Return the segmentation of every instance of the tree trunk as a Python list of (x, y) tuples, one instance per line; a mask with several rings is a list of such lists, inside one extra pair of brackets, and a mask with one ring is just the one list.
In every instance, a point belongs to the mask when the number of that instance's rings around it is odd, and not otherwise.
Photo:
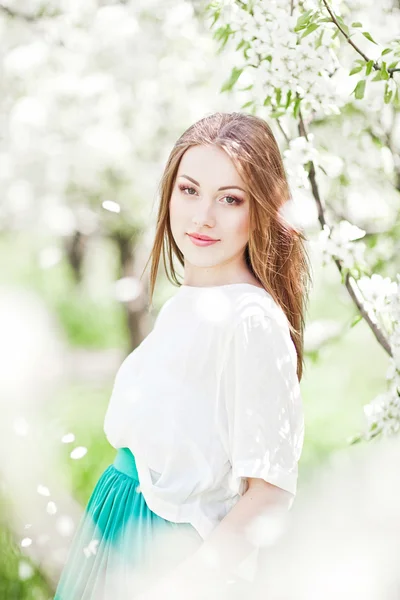
[(119, 251), (120, 269), (119, 277), (123, 278), (127, 277), (136, 280), (138, 284), (141, 288), (137, 297), (124, 303), (131, 350), (135, 349), (141, 342), (148, 333), (151, 319), (146, 310), (147, 304), (147, 294), (148, 290), (147, 279), (144, 283), (140, 282), (136, 274), (135, 261), (135, 250), (134, 252), (136, 237), (140, 236), (138, 231), (130, 235), (125, 232), (118, 231), (113, 233), (112, 238), (116, 243)]
[(75, 231), (72, 237), (67, 241), (66, 246), (66, 251), (69, 263), (71, 265), (74, 275), (75, 280), (77, 284), (81, 283), (82, 279), (82, 275), (83, 263), (86, 251), (88, 239), (88, 236), (84, 234), (79, 231)]

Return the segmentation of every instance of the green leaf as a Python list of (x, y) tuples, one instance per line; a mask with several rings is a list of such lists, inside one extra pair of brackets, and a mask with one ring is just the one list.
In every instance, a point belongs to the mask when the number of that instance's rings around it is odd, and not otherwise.
[(228, 40), (230, 35), (234, 33), (234, 30), (232, 30), (229, 24), (224, 26), (223, 26), (216, 29), (213, 35), (214, 39), (222, 43), (219, 49), (219, 52), (221, 52), (225, 46)]
[(353, 22), (352, 25), (352, 27), (359, 28), (357, 27), (362, 27), (362, 23), (360, 22)]
[[(341, 284), (345, 284), (346, 278), (347, 278), (348, 270), (347, 268), (342, 268), (341, 275)], [(340, 261), (341, 263), (342, 265), (342, 261)]]
[(287, 94), (287, 97), (285, 105), (285, 109), (288, 109), (289, 105), (290, 105), (292, 93), (292, 90), (289, 90)]
[(225, 92), (223, 91), (231, 90), (237, 81), (243, 71), (243, 68), (239, 68), (233, 67), (231, 74), (227, 81), (225, 81), (225, 82), (221, 88), (220, 92)]
[(390, 76), (387, 70), (386, 63), (387, 62), (383, 61), (381, 67), (381, 75), (383, 80), (388, 80)]
[(370, 41), (375, 44), (377, 44), (374, 40), (369, 32), (362, 32), (365, 37)]
[(369, 60), (366, 65), (366, 74), (367, 76), (370, 75), (371, 72), (374, 64), (374, 60)]
[(363, 438), (361, 434), (360, 434), (353, 436), (354, 437), (348, 439), (348, 443), (349, 445), (353, 445), (361, 442)]
[(394, 61), (388, 65), (388, 70), (391, 69), (392, 69), (396, 68), (399, 62), (400, 61)]
[(310, 350), (308, 351), (307, 352), (307, 358), (310, 359), (312, 363), (317, 364), (319, 359), (319, 351), (317, 350)]
[(376, 72), (376, 74), (372, 80), (373, 81), (381, 81), (382, 79), (382, 75), (380, 70)]
[(390, 90), (389, 88), (389, 84), (387, 83), (386, 82), (384, 96), (384, 100), (385, 104), (389, 104), (393, 94), (393, 90)]
[(301, 98), (298, 97), (295, 102), (294, 105), (293, 114), (295, 118), (297, 118), (299, 114), (301, 102)]
[(245, 87), (241, 87), (240, 90), (241, 91), (247, 91), (253, 88), (253, 84), (249, 84), (249, 85)]
[(271, 118), (279, 118), (285, 115), (286, 110), (276, 110), (271, 112), (270, 115)]
[(211, 28), (213, 28), (215, 24), (218, 20), (220, 17), (221, 12), (220, 10), (216, 10), (213, 15), (213, 22), (211, 24)]
[(317, 29), (319, 26), (319, 24), (315, 23), (313, 23), (309, 25), (304, 32), (301, 37), (301, 39), (307, 36)]
[(350, 325), (351, 328), (355, 326), (357, 323), (361, 321), (363, 317), (361, 316), (363, 315), (360, 314), (356, 315)]
[(363, 99), (365, 91), (366, 83), (366, 81), (364, 80), (360, 80), (357, 84), (354, 90), (355, 96), (355, 98), (359, 100)]
[(348, 26), (346, 24), (343, 20), (341, 16), (337, 15), (336, 14), (336, 18), (342, 29), (346, 34), (347, 35), (351, 34), (350, 33)]
[(251, 100), (247, 102), (241, 106), (241, 109), (244, 109), (254, 104), (254, 102), (255, 101)]
[(393, 101), (393, 103), (396, 108), (400, 108), (400, 97), (399, 88), (397, 88), (395, 94)]
[(350, 72), (349, 74), (350, 76), (354, 74), (359, 73), (361, 70), (362, 72), (363, 66), (356, 66), (358, 67), (353, 67), (353, 68)]
[(236, 47), (236, 51), (240, 50), (244, 45), (248, 43), (247, 41), (242, 39), (238, 44)]
[(382, 52), (381, 54), (382, 56), (387, 54), (393, 51), (392, 50), (391, 48), (385, 48)]
[(318, 37), (316, 42), (315, 43), (315, 48), (318, 49), (322, 44), (322, 39), (324, 34), (324, 30), (322, 29)]
[(308, 10), (299, 17), (296, 23), (294, 30), (296, 32), (301, 30), (305, 28), (307, 25), (313, 12), (313, 10)]

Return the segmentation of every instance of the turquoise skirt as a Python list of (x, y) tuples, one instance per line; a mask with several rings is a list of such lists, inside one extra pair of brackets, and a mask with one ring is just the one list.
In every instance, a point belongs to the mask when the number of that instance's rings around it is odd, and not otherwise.
[[(201, 544), (202, 539), (190, 523), (175, 523), (164, 519), (150, 510), (140, 490), (140, 485), (134, 456), (128, 448), (121, 448), (117, 452), (114, 462), (103, 472), (94, 489), (82, 516), (70, 548), (68, 557), (58, 584), (54, 600), (123, 600), (132, 599), (142, 591), (148, 589), (149, 582), (166, 573), (168, 569), (172, 569)], [(163, 542), (168, 539), (161, 534), (171, 534), (179, 533), (178, 537), (169, 539), (179, 540), (174, 550)]]

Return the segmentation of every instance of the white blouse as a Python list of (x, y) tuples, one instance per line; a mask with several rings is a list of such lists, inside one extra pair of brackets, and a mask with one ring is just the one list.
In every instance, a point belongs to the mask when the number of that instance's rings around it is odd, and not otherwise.
[(135, 456), (141, 491), (150, 509), (166, 520), (191, 523), (204, 540), (236, 503), (247, 488), (245, 477), (259, 477), (291, 493), (288, 508), (292, 505), (297, 486), (298, 464), (302, 449), (304, 432), (303, 414), (299, 383), (296, 372), (297, 357), (284, 313), (265, 290), (247, 282), (210, 287), (197, 287), (182, 285), (174, 295), (165, 302), (158, 315), (152, 330), (136, 349), (127, 356), (118, 370), (104, 423), (105, 436), (114, 448), (128, 447)]

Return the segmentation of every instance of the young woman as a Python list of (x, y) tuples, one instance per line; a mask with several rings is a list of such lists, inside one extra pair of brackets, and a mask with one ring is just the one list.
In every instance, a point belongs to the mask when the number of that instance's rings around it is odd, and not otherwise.
[[(310, 272), (303, 234), (285, 220), (282, 209), (290, 196), (280, 152), (270, 127), (260, 118), (243, 113), (216, 113), (193, 124), (178, 140), (170, 153), (162, 179), (157, 227), (151, 255), (150, 295), (152, 299), (161, 253), (168, 278), (180, 289), (164, 304), (149, 335), (127, 356), (117, 373), (104, 424), (105, 436), (117, 451), (114, 463), (105, 470), (92, 494), (74, 540), (55, 596), (57, 600), (115, 600), (164, 598), (208, 598), (221, 582), (244, 580), (239, 568), (257, 547), (250, 525), (276, 508), (290, 509), (297, 489), (298, 463), (303, 445), (304, 425), (300, 388), (303, 366), (303, 333)], [(179, 282), (173, 263), (174, 256), (184, 269), (183, 284)], [(206, 576), (209, 588), (206, 594), (202, 584)], [(222, 598), (222, 587), (215, 597)]]

